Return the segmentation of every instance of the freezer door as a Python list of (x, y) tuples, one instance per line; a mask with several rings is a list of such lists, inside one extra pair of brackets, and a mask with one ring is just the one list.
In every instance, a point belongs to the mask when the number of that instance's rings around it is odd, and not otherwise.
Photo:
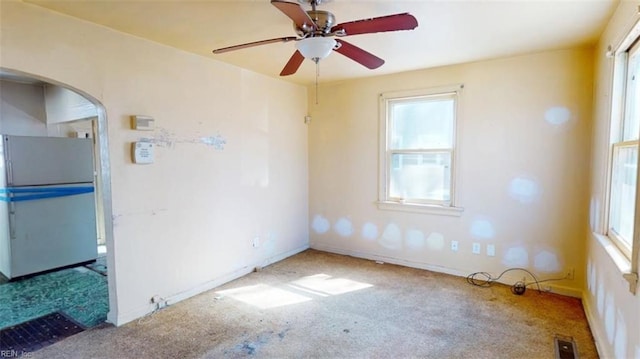
[(8, 136), (4, 135), (3, 140), (7, 179), (7, 186), (29, 186), (94, 182), (93, 149), (92, 139), (19, 136)]

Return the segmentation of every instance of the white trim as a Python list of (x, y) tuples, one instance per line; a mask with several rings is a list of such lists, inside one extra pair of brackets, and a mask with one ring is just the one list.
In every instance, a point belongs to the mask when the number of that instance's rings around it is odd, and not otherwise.
[(627, 115), (628, 105), (626, 97), (629, 90), (629, 76), (628, 71), (631, 57), (640, 55), (640, 20), (635, 20), (633, 25), (626, 33), (615, 49), (615, 54), (610, 92), (608, 138), (608, 156), (605, 189), (604, 227), (606, 235), (602, 235), (598, 233), (593, 233), (594, 236), (603, 247), (629, 285), (629, 291), (635, 295), (638, 287), (638, 258), (640, 254), (640, 186), (640, 165), (637, 166), (634, 228), (630, 242), (630, 251), (626, 249), (626, 244), (617, 237), (610, 227), (611, 207), (611, 200), (614, 153), (619, 146), (631, 142), (638, 143), (638, 140), (624, 142), (624, 125)]
[[(592, 334), (598, 355), (601, 358), (613, 358), (615, 357), (614, 353), (607, 350), (611, 348), (608, 344), (606, 334), (603, 330), (604, 326), (600, 323), (594, 315), (596, 312), (592, 311), (588, 292), (583, 292), (582, 301), (583, 309)], [(605, 354), (605, 349), (607, 351)]]
[[(379, 94), (379, 153), (378, 164), (379, 168), (378, 185), (378, 208), (384, 210), (401, 211), (418, 213), (460, 216), (463, 209), (454, 207), (456, 195), (456, 186), (457, 182), (456, 167), (458, 160), (458, 135), (460, 119), (460, 95), (464, 87), (463, 83), (445, 86), (399, 91), (387, 92)], [(452, 147), (445, 150), (451, 153), (449, 196), (447, 203), (452, 207), (443, 206), (438, 203), (432, 203), (432, 201), (416, 202), (393, 201), (389, 196), (389, 170), (390, 162), (389, 135), (387, 131), (389, 119), (388, 101), (430, 97), (438, 98), (445, 97), (454, 99), (454, 113), (453, 126)], [(423, 153), (425, 151), (406, 151)], [(405, 150), (395, 150), (395, 152), (402, 152)]]
[(611, 239), (607, 236), (596, 233), (592, 233), (592, 234), (607, 253), (621, 274), (628, 273), (631, 268), (631, 264), (630, 260), (626, 256)]
[(624, 52), (628, 51), (633, 43), (640, 37), (640, 20), (637, 20), (631, 27), (627, 34), (620, 42), (615, 49), (615, 54), (617, 55)]
[(465, 208), (458, 207), (444, 206), (427, 204), (405, 203), (389, 201), (377, 201), (376, 204), (379, 210), (386, 210), (407, 212), (440, 215), (460, 217)]
[[(203, 283), (185, 291), (177, 293), (165, 298), (166, 305), (172, 305), (189, 298), (216, 288), (224, 284), (246, 275), (254, 271), (256, 267), (266, 266), (272, 264), (309, 249), (308, 244), (307, 245), (291, 250), (267, 259), (259, 265), (249, 265), (236, 270), (221, 276), (213, 280)], [(156, 304), (150, 303), (125, 313), (119, 313), (115, 325), (120, 326), (132, 321), (143, 317), (151, 313), (157, 309)]]
[[(413, 268), (421, 269), (439, 273), (449, 274), (454, 276), (466, 278), (471, 272), (464, 271), (457, 269), (408, 260), (392, 257), (357, 251), (348, 250), (320, 244), (312, 244), (311, 248), (317, 250), (365, 259), (373, 260), (378, 262), (387, 263)], [(584, 292), (580, 289), (562, 286), (549, 286), (545, 284), (545, 287), (549, 287), (551, 290), (545, 292), (549, 292), (582, 299)], [(517, 281), (522, 280), (521, 276), (508, 274), (501, 277), (497, 282), (510, 286)], [(531, 286), (532, 290), (535, 290), (535, 286)]]

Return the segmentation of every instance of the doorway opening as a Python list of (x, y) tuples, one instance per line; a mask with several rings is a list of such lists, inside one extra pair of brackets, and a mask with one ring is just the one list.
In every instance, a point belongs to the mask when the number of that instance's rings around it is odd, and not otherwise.
[[(29, 138), (34, 143), (47, 142), (62, 143), (72, 143), (74, 148), (89, 148), (88, 160), (91, 164), (90, 179), (82, 184), (59, 181), (49, 187), (40, 184), (23, 188), (11, 187), (7, 182), (6, 167), (0, 174), (6, 180), (0, 184), (0, 208), (0, 222), (6, 217), (7, 226), (0, 227), (0, 269), (4, 268), (7, 275), (0, 279), (0, 300), (3, 304), (0, 311), (7, 309), (7, 313), (0, 313), (0, 330), (4, 330), (53, 313), (58, 313), (85, 328), (95, 326), (105, 322), (115, 322), (116, 313), (113, 242), (112, 235), (110, 175), (106, 112), (101, 104), (88, 94), (53, 80), (36, 75), (0, 68), (0, 133), (4, 140)], [(27, 270), (20, 266), (7, 267), (20, 236), (15, 234), (17, 223), (31, 232), (40, 225), (42, 237), (46, 240), (48, 233), (52, 239), (51, 243), (40, 242), (41, 248), (29, 248), (18, 255), (22, 263), (32, 261)], [(77, 241), (55, 242), (57, 225), (65, 221), (72, 222), (63, 225), (74, 234), (81, 233), (90, 222), (94, 234), (81, 238)], [(65, 217), (67, 205), (74, 208), (74, 216), (78, 214), (78, 202), (92, 215), (77, 217)], [(78, 247), (88, 242), (93, 244), (89, 254), (71, 256), (67, 253), (88, 253)], [(77, 169), (73, 166), (57, 172), (67, 175)], [(50, 251), (41, 258), (36, 258), (45, 245)], [(50, 220), (51, 229), (41, 226), (44, 219)], [(52, 264), (43, 267), (40, 263), (44, 259)], [(5, 158), (0, 158), (0, 167), (6, 166)], [(30, 151), (28, 147), (22, 148), (26, 154)], [(16, 221), (17, 212), (23, 217)], [(84, 192), (78, 192), (76, 188), (84, 188)], [(88, 144), (79, 147), (78, 143)]]

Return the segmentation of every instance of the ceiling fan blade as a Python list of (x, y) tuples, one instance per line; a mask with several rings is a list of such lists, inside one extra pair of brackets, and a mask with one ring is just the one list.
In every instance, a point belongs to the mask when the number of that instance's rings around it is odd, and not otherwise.
[(390, 15), (386, 16), (360, 20), (338, 24), (330, 29), (333, 32), (344, 30), (345, 36), (350, 35), (393, 31), (404, 30), (410, 30), (415, 29), (418, 25), (416, 18), (408, 13), (402, 13), (400, 14)]
[(304, 60), (304, 56), (297, 50), (296, 51), (289, 60), (283, 69), (280, 74), (280, 76), (286, 76), (294, 74), (298, 69)]
[(302, 28), (306, 27), (315, 30), (318, 28), (311, 18), (303, 8), (298, 3), (294, 3), (286, 1), (278, 0), (271, 0), (271, 4), (277, 8), (287, 16), (292, 19), (298, 28)]
[(294, 41), (297, 40), (297, 37), (283, 37), (281, 38), (277, 38), (253, 42), (222, 48), (213, 50), (213, 54), (219, 54), (237, 50), (251, 47), (274, 43)]
[(340, 39), (335, 39), (341, 46), (337, 49), (335, 51), (357, 62), (370, 69), (375, 69), (383, 65), (385, 61), (382, 59), (356, 46), (346, 42)]

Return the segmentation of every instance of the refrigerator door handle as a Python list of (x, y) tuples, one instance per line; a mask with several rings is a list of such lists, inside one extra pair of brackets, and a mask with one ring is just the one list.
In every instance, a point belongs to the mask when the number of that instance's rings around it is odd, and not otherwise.
[(9, 202), (9, 221), (10, 235), (10, 239), (15, 240), (16, 238), (15, 214), (15, 202)]
[(12, 164), (10, 160), (6, 160), (6, 173), (7, 179), (6, 177), (7, 183), (8, 187), (9, 186), (13, 185), (13, 177)]

